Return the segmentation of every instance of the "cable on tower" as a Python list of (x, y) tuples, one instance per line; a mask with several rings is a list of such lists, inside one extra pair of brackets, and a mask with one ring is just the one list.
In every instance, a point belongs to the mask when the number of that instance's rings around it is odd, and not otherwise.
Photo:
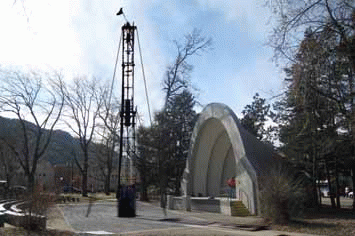
[(109, 98), (109, 103), (111, 106), (110, 102), (111, 104), (112, 90), (113, 92), (114, 81), (116, 74), (117, 66), (119, 58), (119, 55), (121, 43), (122, 37), (122, 33), (121, 33), (119, 42), (118, 47), (117, 55), (116, 56), (116, 60), (114, 68), (114, 71), (112, 79), (110, 91)]
[(138, 43), (140, 58), (142, 66), (142, 74), (144, 82), (146, 97), (148, 110), (150, 122), (151, 127), (152, 125), (152, 120), (150, 106), (148, 94), (147, 84), (146, 81), (144, 68), (142, 55), (142, 51), (141, 49), (139, 37), (138, 30), (136, 30), (137, 34)]

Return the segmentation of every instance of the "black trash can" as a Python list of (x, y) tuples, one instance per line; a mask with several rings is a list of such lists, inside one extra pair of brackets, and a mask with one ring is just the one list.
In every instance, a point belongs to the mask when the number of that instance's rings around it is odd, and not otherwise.
[(136, 215), (136, 189), (135, 185), (127, 185), (121, 187), (120, 195), (120, 199), (118, 204), (119, 206), (119, 217), (135, 217)]
[(0, 212), (0, 227), (4, 227), (4, 223), (8, 222), (7, 221), (6, 218), (7, 220), (7, 216), (4, 212)]

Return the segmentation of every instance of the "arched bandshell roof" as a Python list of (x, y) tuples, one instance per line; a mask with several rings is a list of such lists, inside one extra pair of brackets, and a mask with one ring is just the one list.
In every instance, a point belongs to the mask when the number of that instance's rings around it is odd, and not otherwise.
[(232, 110), (224, 104), (213, 103), (206, 106), (200, 114), (192, 134), (191, 141), (190, 151), (184, 175), (184, 184), (185, 194), (195, 196), (211, 196), (216, 197), (221, 195), (226, 185), (226, 180), (233, 177), (237, 177), (237, 192), (238, 196), (253, 214), (257, 213), (258, 198), (257, 187), (258, 176), (263, 175), (272, 161), (272, 147), (266, 145), (262, 143), (244, 129), (241, 125), (238, 119)]

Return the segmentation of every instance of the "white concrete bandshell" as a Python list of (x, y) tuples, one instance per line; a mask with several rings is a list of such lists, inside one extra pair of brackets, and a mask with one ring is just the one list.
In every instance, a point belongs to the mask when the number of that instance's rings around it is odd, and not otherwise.
[(215, 197), (219, 196), (224, 187), (227, 179), (236, 177), (239, 183), (237, 192), (240, 192), (239, 197), (252, 214), (258, 214), (258, 188), (257, 177), (262, 174), (263, 161), (271, 158), (272, 154), (272, 148), (263, 144), (245, 130), (240, 124), (239, 120), (230, 108), (223, 104), (214, 103), (207, 105), (200, 114), (192, 134), (190, 150), (184, 175), (183, 186), (186, 195), (195, 196), (206, 196)]

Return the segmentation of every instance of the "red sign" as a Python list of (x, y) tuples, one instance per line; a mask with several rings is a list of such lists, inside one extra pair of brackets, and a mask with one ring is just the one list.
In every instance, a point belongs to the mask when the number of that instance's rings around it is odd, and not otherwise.
[(228, 179), (227, 182), (228, 186), (233, 187), (237, 186), (236, 185), (236, 182), (234, 178), (230, 178), (232, 179)]

